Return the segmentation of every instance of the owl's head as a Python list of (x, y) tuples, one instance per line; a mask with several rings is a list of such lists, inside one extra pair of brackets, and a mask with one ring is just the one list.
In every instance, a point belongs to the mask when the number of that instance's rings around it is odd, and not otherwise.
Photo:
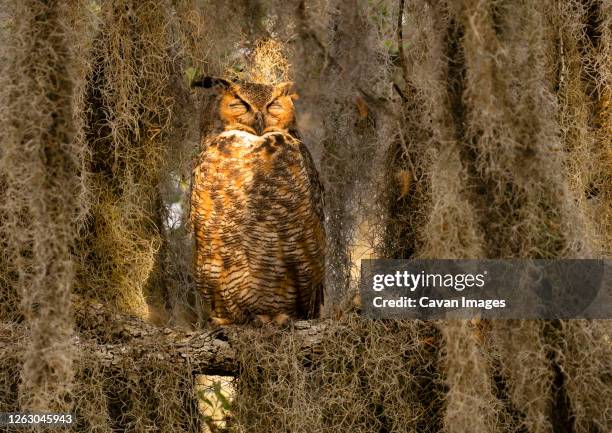
[(234, 82), (221, 78), (207, 76), (192, 81), (192, 87), (214, 88), (218, 93), (218, 113), (224, 130), (241, 130), (259, 136), (269, 132), (279, 132), (292, 133), (296, 126), (294, 105), (293, 101), (298, 97), (293, 88), (293, 83), (289, 82), (272, 85), (246, 82), (242, 83)]

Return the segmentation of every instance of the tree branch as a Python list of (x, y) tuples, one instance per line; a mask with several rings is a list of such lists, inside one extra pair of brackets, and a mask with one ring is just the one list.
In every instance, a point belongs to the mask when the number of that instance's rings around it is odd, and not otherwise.
[(404, 102), (409, 101), (409, 97), (405, 94), (414, 95), (415, 93), (415, 89), (409, 78), (409, 73), (407, 61), (404, 47), (403, 32), (404, 11), (405, 7), (405, 0), (399, 0), (397, 27), (397, 32), (396, 34), (397, 38), (398, 52), (399, 64), (404, 82), (405, 88), (405, 92), (395, 83), (393, 83), (393, 87), (398, 93)]
[(397, 37), (398, 53), (400, 66), (405, 83), (408, 83), (408, 72), (405, 54), (403, 40), (403, 21), (405, 4), (405, 0), (399, 0), (398, 14), (397, 29)]
[[(233, 345), (243, 327), (236, 325), (227, 326), (212, 330), (187, 331), (176, 328), (166, 328), (153, 326), (129, 315), (110, 311), (101, 304), (83, 303), (74, 302), (74, 309), (77, 328), (80, 332), (75, 341), (76, 346), (99, 361), (103, 366), (111, 368), (121, 368), (122, 365), (133, 364), (143, 360), (172, 365), (189, 364), (196, 373), (206, 374), (236, 375), (239, 370), (239, 365)], [(306, 355), (314, 353), (322, 337), (326, 324), (322, 321), (299, 321), (292, 324), (292, 332), (301, 342), (301, 350)]]

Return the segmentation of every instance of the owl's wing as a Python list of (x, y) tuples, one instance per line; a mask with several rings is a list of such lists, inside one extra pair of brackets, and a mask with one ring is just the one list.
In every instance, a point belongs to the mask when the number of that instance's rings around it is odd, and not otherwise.
[(206, 302), (210, 304), (211, 308), (214, 308), (215, 295), (214, 278), (210, 278), (209, 274), (203, 271), (203, 265), (207, 263), (209, 252), (209, 243), (205, 236), (204, 226), (210, 217), (209, 209), (211, 204), (208, 192), (210, 191), (210, 180), (207, 179), (211, 163), (211, 156), (209, 153), (210, 145), (215, 142), (216, 137), (201, 141), (201, 149), (192, 172), (191, 185), (190, 221), (193, 232), (195, 242), (194, 261), (194, 274), (196, 286)]
[[(310, 184), (311, 200), (315, 213), (320, 221), (321, 227), (324, 231), (325, 224), (324, 203), (324, 187), (320, 180), (318, 172), (313, 159), (307, 147), (300, 140), (299, 147)], [(313, 292), (310, 300), (310, 304), (303, 306), (305, 311), (309, 311), (308, 318), (318, 318), (320, 314), (320, 309), (324, 301), (324, 284), (322, 282), (313, 288)]]
[(324, 211), (324, 188), (322, 183), (321, 183), (317, 169), (309, 150), (301, 140), (299, 143), (299, 149), (303, 159), (311, 188), (311, 199), (316, 213), (323, 227), (325, 218)]
[(199, 195), (197, 192), (197, 186), (202, 176), (202, 165), (203, 151), (198, 157), (195, 165), (191, 173), (191, 184), (190, 211), (189, 218), (190, 216), (191, 229), (195, 231), (197, 214), (195, 210), (200, 208), (199, 199)]

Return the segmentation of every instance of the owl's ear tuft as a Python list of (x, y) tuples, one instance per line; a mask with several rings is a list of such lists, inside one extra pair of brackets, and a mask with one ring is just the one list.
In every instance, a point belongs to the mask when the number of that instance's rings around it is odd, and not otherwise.
[(279, 95), (282, 96), (289, 96), (292, 100), (296, 100), (299, 99), (299, 95), (296, 93), (295, 88), (295, 84), (292, 82), (284, 82), (279, 84), (278, 83), (277, 87), (279, 90)]
[(229, 88), (232, 84), (230, 81), (223, 78), (218, 77), (206, 76), (200, 76), (191, 82), (191, 88), (197, 87), (208, 88), (221, 88), (225, 89)]

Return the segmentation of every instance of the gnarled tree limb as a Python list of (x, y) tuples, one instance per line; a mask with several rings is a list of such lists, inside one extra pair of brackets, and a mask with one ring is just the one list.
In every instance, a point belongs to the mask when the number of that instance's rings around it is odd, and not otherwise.
[[(75, 302), (74, 306), (77, 328), (80, 332), (75, 342), (79, 348), (96, 357), (103, 366), (121, 368), (125, 363), (133, 364), (141, 360), (154, 361), (158, 363), (180, 364), (189, 363), (196, 372), (204, 374), (215, 374), (234, 375), (238, 373), (239, 367), (233, 344), (243, 328), (237, 325), (232, 325), (219, 328), (196, 331), (187, 331), (177, 328), (156, 327), (132, 316), (107, 310), (102, 304), (82, 303)], [(315, 352), (326, 326), (325, 321), (300, 321), (292, 323), (292, 332), (302, 343), (302, 349), (305, 355)]]

